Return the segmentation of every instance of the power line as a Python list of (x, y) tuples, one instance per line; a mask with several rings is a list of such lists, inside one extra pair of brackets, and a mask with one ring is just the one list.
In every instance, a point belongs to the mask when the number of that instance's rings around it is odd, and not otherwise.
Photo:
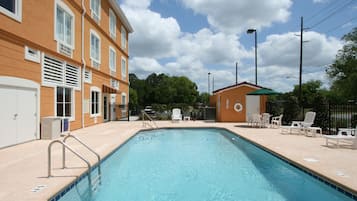
[(357, 1), (354, 0), (351, 0), (342, 6), (336, 9), (328, 15), (316, 23), (311, 26), (310, 29), (311, 29), (319, 25), (334, 15), (341, 10), (353, 3)]
[(307, 22), (313, 19), (313, 18), (318, 16), (322, 14), (327, 11), (328, 12), (332, 10), (334, 8), (330, 8), (339, 2), (342, 2), (340, 1), (334, 0), (336, 1), (332, 1), (334, 2), (332, 3), (327, 4), (327, 5), (316, 12), (310, 16), (309, 15), (305, 21), (306, 22)]
[(335, 31), (339, 30), (337, 29), (340, 28), (347, 24), (348, 23), (353, 21), (357, 19), (357, 16), (356, 16), (352, 18), (351, 18), (348, 20), (332, 28), (325, 32), (325, 34)]

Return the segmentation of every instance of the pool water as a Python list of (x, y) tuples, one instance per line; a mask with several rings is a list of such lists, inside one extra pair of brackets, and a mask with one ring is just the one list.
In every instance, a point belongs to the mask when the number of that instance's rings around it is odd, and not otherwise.
[(83, 179), (59, 200), (63, 201), (191, 201), (299, 201), (314, 201), (318, 200), (329, 201), (335, 201), (354, 200), (289, 164), (255, 146), (233, 134), (223, 129), (160, 129), (158, 130), (140, 132), (127, 143), (121, 147), (102, 163), (102, 183), (95, 192), (89, 194), (88, 179)]

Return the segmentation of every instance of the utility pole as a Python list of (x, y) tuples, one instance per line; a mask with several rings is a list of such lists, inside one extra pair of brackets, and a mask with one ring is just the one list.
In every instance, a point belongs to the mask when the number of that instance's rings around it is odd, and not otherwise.
[(214, 90), (214, 75), (212, 75), (212, 93)]
[(210, 74), (212, 73), (208, 72), (208, 94), (210, 94)]
[(236, 86), (238, 83), (238, 62), (236, 62)]
[(303, 18), (301, 15), (301, 24), (300, 41), (300, 58), (299, 79), (299, 104), (301, 108), (302, 106), (302, 70), (303, 54), (303, 30), (304, 32), (303, 23)]

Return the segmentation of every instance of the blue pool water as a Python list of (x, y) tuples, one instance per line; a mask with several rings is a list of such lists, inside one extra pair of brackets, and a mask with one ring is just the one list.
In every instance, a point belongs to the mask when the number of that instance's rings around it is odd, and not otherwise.
[(61, 201), (241, 201), (314, 201), (318, 200), (329, 201), (345, 201), (353, 199), (334, 189), (330, 186), (312, 177), (304, 172), (223, 129), (162, 129), (158, 130), (141, 132), (120, 148), (102, 163), (102, 183), (95, 192), (89, 195), (88, 180), (84, 178), (60, 198)]

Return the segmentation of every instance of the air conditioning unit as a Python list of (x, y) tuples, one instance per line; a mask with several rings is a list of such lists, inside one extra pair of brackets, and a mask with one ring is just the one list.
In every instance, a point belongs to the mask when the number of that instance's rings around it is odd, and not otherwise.
[(73, 52), (72, 48), (62, 43), (58, 43), (58, 52), (72, 58), (72, 52)]

